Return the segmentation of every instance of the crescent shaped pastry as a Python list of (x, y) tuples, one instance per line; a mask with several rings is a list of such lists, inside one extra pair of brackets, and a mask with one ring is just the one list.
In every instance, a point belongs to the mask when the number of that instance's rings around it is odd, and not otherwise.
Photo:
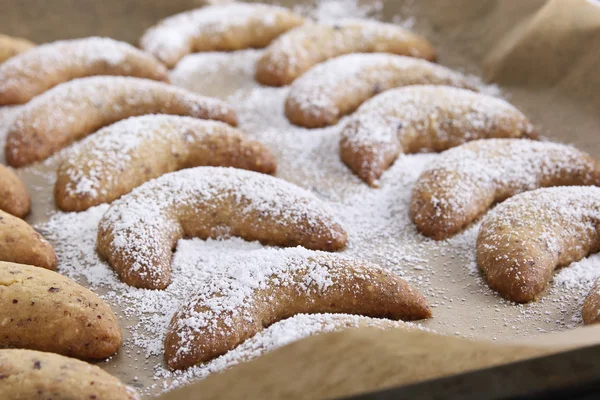
[(289, 84), (316, 64), (341, 55), (353, 53), (389, 53), (415, 57), (431, 60), (435, 60), (435, 52), (431, 44), (424, 38), (397, 25), (369, 20), (345, 20), (334, 23), (308, 23), (290, 30), (271, 43), (257, 64), (256, 78), (260, 83), (271, 86), (283, 86)]
[(107, 38), (92, 37), (90, 38), (60, 41), (42, 45), (12, 58), (8, 61), (0, 65), (0, 105), (21, 104), (26, 103), (34, 97), (57, 85), (74, 79), (96, 75), (115, 75), (130, 76), (162, 81), (168, 81), (167, 69), (151, 56), (126, 43)]
[(592, 289), (586, 298), (583, 305), (582, 312), (582, 317), (585, 324), (594, 324), (600, 322), (600, 280), (597, 280)]
[(600, 235), (598, 229), (600, 218), (600, 187), (573, 186), (545, 188), (523, 193), (513, 197), (500, 204), (483, 219), (477, 239), (477, 260), (486, 278), (488, 285), (509, 300), (517, 302), (527, 302), (536, 300), (548, 283), (554, 270), (580, 260), (591, 253), (600, 251)]
[(170, 269), (172, 254), (178, 240), (183, 237), (213, 238), (228, 235), (238, 236), (250, 241), (257, 240), (264, 244), (290, 247), (300, 245), (311, 249), (333, 251), (343, 248), (346, 244), (346, 233), (336, 221), (327, 205), (309, 192), (283, 180), (266, 175), (239, 169), (216, 167), (197, 167), (167, 174), (146, 183), (114, 202), (99, 223), (97, 247), (101, 255), (105, 257), (124, 283), (140, 288), (163, 289), (170, 283)]
[(18, 54), (22, 53), (36, 46), (34, 43), (30, 41), (25, 39), (12, 37), (7, 35), (0, 34), (0, 64), (11, 58)]
[(501, 99), (463, 89), (445, 86), (415, 85), (387, 91), (364, 103), (350, 119), (341, 132), (340, 151), (342, 159), (351, 170), (371, 186), (377, 186), (380, 177), (402, 153), (406, 154), (424, 152), (440, 152), (472, 140), (491, 138), (517, 138), (527, 136), (535, 136), (533, 127), (525, 116), (513, 106)]
[(29, 213), (31, 204), (30, 196), (25, 186), (18, 176), (10, 169), (0, 163), (0, 209), (20, 218), (24, 217)]
[(146, 31), (140, 41), (141, 48), (152, 54), (172, 69), (184, 56), (193, 52), (214, 51), (226, 51), (265, 47), (274, 39), (288, 30), (303, 23), (303, 18), (282, 7), (264, 4), (233, 3), (229, 4), (207, 6), (168, 17)]
[[(246, 261), (224, 276), (218, 275), (206, 282), (199, 283), (199, 292), (183, 304), (172, 319), (165, 338), (165, 356), (168, 366), (174, 369), (181, 369), (210, 360), (226, 352), (276, 322), (300, 313), (342, 313), (394, 319), (415, 320), (431, 317), (431, 311), (424, 297), (399, 277), (373, 264), (302, 249), (285, 249), (256, 259), (254, 263)], [(249, 254), (250, 258), (257, 256)]]
[(549, 186), (582, 185), (600, 185), (600, 164), (589, 155), (570, 146), (548, 142), (540, 142), (523, 139), (490, 139), (474, 141), (444, 152), (419, 177), (413, 190), (410, 209), (410, 216), (420, 232), (437, 240), (445, 239), (458, 232), (485, 212), (495, 203), (500, 202), (521, 192)]
[(57, 205), (60, 209), (68, 211), (82, 211), (99, 204), (115, 200), (145, 182), (169, 172), (197, 166), (225, 166), (246, 169), (270, 174), (275, 172), (276, 162), (272, 154), (260, 143), (249, 139), (240, 131), (222, 122), (170, 115), (147, 115), (123, 120), (100, 130), (74, 147), (69, 156), (58, 169), (54, 192)]
[(233, 125), (237, 124), (236, 114), (229, 105), (220, 100), (200, 95), (165, 83), (133, 77), (89, 77), (75, 80), (61, 84), (37, 97), (24, 106), (8, 129), (5, 151), (6, 160), (11, 166), (20, 167), (45, 159), (59, 150), (107, 125), (129, 117), (147, 114), (164, 114), (181, 115), (204, 119), (211, 119), (223, 121)]

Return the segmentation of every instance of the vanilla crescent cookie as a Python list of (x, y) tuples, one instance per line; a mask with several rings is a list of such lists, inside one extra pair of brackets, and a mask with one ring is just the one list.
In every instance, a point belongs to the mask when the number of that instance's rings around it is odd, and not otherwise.
[(30, 196), (26, 188), (20, 179), (12, 170), (1, 164), (0, 165), (0, 209), (20, 218), (24, 217), (29, 213), (31, 204)]
[(281, 86), (289, 84), (316, 64), (341, 55), (353, 53), (388, 53), (409, 56), (431, 60), (435, 60), (435, 51), (430, 43), (424, 38), (397, 25), (370, 20), (343, 20), (338, 22), (306, 23), (287, 32), (271, 43), (258, 63), (256, 73), (256, 79), (263, 84), (273, 86)]
[(34, 43), (28, 40), (20, 38), (13, 37), (6, 35), (0, 34), (0, 64), (11, 58), (32, 48), (36, 46)]
[[(600, 323), (600, 280), (597, 280), (594, 285), (592, 289), (589, 293), (584, 302), (582, 310), (582, 317), (585, 324), (593, 324)], [(594, 250), (599, 251), (600, 249), (600, 244), (599, 248)]]
[(216, 167), (197, 167), (166, 174), (142, 185), (115, 201), (100, 221), (97, 242), (98, 251), (116, 271), (123, 282), (139, 288), (164, 289), (170, 282), (170, 268), (173, 248), (182, 237), (214, 238), (229, 235), (238, 236), (250, 241), (257, 240), (264, 244), (282, 246), (303, 246), (311, 249), (333, 251), (343, 248), (347, 241), (346, 233), (336, 220), (328, 206), (311, 193), (286, 181), (263, 174), (239, 169)]
[(56, 202), (60, 209), (68, 211), (82, 211), (99, 204), (112, 201), (129, 192), (134, 188), (149, 180), (169, 172), (197, 166), (226, 166), (251, 170), (270, 174), (275, 172), (276, 162), (271, 152), (260, 143), (249, 139), (240, 131), (224, 123), (187, 117), (167, 115), (148, 115), (126, 119), (104, 128), (75, 146), (58, 170), (54, 191)]
[(445, 239), (458, 232), (485, 212), (494, 204), (522, 192), (548, 186), (600, 185), (600, 163), (587, 154), (571, 146), (548, 142), (540, 142), (524, 139), (489, 139), (470, 142), (442, 153), (419, 177), (413, 190), (410, 208), (410, 216), (420, 232), (437, 240)]
[(140, 78), (128, 77), (103, 76), (76, 79), (59, 85), (37, 97), (24, 106), (8, 129), (5, 151), (6, 160), (11, 166), (19, 167), (43, 160), (59, 150), (105, 126), (129, 117), (157, 113), (188, 116), (197, 118), (220, 120), (233, 125), (237, 124), (236, 114), (228, 104), (218, 99), (207, 97), (164, 83)]
[(96, 75), (117, 75), (138, 77), (161, 81), (168, 81), (167, 69), (159, 62), (151, 56), (139, 50), (127, 43), (114, 40), (109, 38), (93, 37), (81, 39), (59, 41), (39, 46), (25, 53), (19, 55), (0, 65), (0, 105), (21, 104), (27, 102), (36, 96), (61, 83), (78, 78)]
[(172, 69), (184, 56), (192, 52), (215, 51), (226, 51), (265, 47), (274, 39), (286, 31), (303, 23), (303, 18), (282, 7), (264, 4), (231, 3), (233, 4), (212, 5), (170, 16), (149, 29), (145, 32), (140, 41), (141, 48), (153, 55)]
[(402, 153), (439, 152), (475, 139), (535, 137), (534, 128), (525, 116), (513, 106), (501, 99), (463, 89), (445, 86), (423, 85), (416, 85), (389, 90), (364, 103), (351, 117), (341, 132), (340, 149), (341, 158), (347, 166), (363, 180), (372, 186), (377, 186), (380, 177)]
[(299, 78), (293, 82), (285, 104), (285, 112), (288, 119), (294, 124), (309, 128), (317, 128), (335, 124), (341, 117), (354, 111), (366, 100), (384, 91), (398, 87), (423, 84), (444, 85), (476, 90), (482, 86), (476, 78), (466, 76), (447, 68), (425, 60), (405, 56), (380, 53), (355, 53), (341, 56), (316, 65)]
[(600, 187), (571, 186), (563, 187), (544, 188), (519, 194), (500, 204), (483, 219), (477, 239), (477, 261), (485, 276), (489, 286), (509, 300), (517, 302), (527, 302), (536, 300), (548, 283), (554, 270), (579, 260), (593, 252), (600, 250), (600, 236), (598, 228), (600, 221)]
[(183, 369), (212, 359), (225, 353), (277, 321), (302, 313), (342, 313), (394, 319), (414, 320), (430, 318), (431, 311), (423, 295), (399, 277), (373, 264), (324, 253), (298, 248), (251, 252), (242, 260), (224, 274), (217, 274), (206, 282), (199, 283), (199, 291), (195, 296), (185, 302), (173, 317), (166, 334), (164, 345), (167, 364), (174, 369)]

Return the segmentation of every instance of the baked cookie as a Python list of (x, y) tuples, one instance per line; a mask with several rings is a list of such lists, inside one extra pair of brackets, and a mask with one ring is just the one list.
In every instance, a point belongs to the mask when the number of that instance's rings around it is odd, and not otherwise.
[(265, 47), (274, 39), (290, 29), (303, 23), (303, 18), (282, 7), (264, 4), (231, 3), (227, 4), (207, 6), (168, 17), (146, 31), (140, 41), (141, 48), (153, 55), (172, 69), (184, 56), (192, 52), (215, 51), (226, 51)]
[(410, 217), (421, 233), (437, 240), (445, 239), (458, 232), (488, 210), (494, 203), (502, 201), (518, 193), (542, 187), (573, 185), (600, 185), (600, 164), (587, 154), (570, 146), (548, 142), (540, 142), (524, 139), (490, 139), (473, 141), (442, 153), (419, 177), (413, 190), (410, 209)]
[(103, 359), (112, 355), (120, 348), (122, 341), (120, 328), (116, 317), (109, 306), (94, 293), (61, 275), (45, 269), (27, 265), (4, 262), (0, 262), (0, 335), (1, 339), (0, 348), (24, 348), (51, 352), (83, 359)]
[(341, 117), (354, 111), (366, 100), (384, 91), (397, 87), (422, 84), (446, 85), (476, 90), (481, 86), (478, 80), (425, 60), (405, 56), (380, 53), (359, 53), (344, 55), (318, 64), (294, 81), (285, 103), (285, 113), (290, 122), (308, 128), (317, 128), (335, 124)]
[(235, 113), (229, 105), (220, 100), (203, 96), (165, 83), (133, 77), (106, 77), (102, 76), (77, 79), (61, 84), (37, 97), (25, 105), (8, 129), (5, 151), (6, 160), (11, 166), (20, 167), (45, 159), (57, 151), (107, 125), (132, 116), (157, 113), (177, 115), (185, 115), (197, 118), (219, 120), (234, 125), (238, 124)]
[(22, 104), (27, 102), (36, 96), (61, 83), (78, 78), (99, 75), (114, 75), (131, 76), (162, 81), (168, 81), (168, 74), (166, 68), (151, 56), (126, 43), (107, 38), (93, 37), (89, 38), (61, 41), (39, 46), (32, 50), (14, 57), (0, 66), (0, 105)]
[(1, 34), (0, 35), (0, 63), (2, 63), (18, 54), (22, 53), (36, 46), (34, 43), (28, 40), (20, 38), (17, 38)]
[(166, 334), (164, 345), (167, 364), (174, 369), (181, 369), (210, 360), (230, 350), (275, 322), (300, 313), (344, 313), (393, 319), (416, 320), (431, 317), (431, 311), (424, 297), (401, 278), (373, 264), (299, 248), (249, 254), (257, 262), (243, 262), (243, 268), (221, 275), (216, 275), (200, 285), (199, 292), (182, 306), (173, 317)]
[(2, 349), (0, 353), (0, 392), (3, 400), (27, 400), (35, 399), (44, 400), (48, 399), (57, 400), (91, 399), (114, 400), (136, 400), (141, 399), (135, 390), (127, 386), (97, 366), (78, 360), (51, 353), (37, 351), (17, 349)]
[(424, 38), (397, 25), (370, 20), (343, 20), (338, 22), (326, 23), (308, 23), (290, 30), (271, 43), (257, 64), (256, 79), (263, 84), (273, 86), (282, 86), (290, 84), (298, 77), (315, 65), (326, 60), (349, 53), (389, 53), (415, 57), (431, 60), (435, 60), (435, 52), (431, 44)]
[(350, 119), (341, 132), (340, 150), (341, 158), (352, 171), (371, 186), (377, 186), (380, 177), (402, 153), (439, 152), (475, 139), (535, 137), (534, 128), (524, 115), (510, 104), (501, 99), (463, 89), (445, 86), (415, 85), (387, 91), (364, 103)]
[(55, 270), (57, 266), (57, 257), (51, 245), (26, 222), (3, 211), (0, 211), (0, 261), (4, 261), (37, 266), (51, 270)]
[(598, 280), (586, 298), (583, 305), (582, 313), (582, 317), (585, 324), (594, 324), (600, 322), (600, 280)]
[(99, 204), (112, 201), (147, 181), (169, 172), (197, 166), (227, 166), (271, 174), (275, 172), (276, 162), (272, 154), (260, 143), (249, 139), (240, 131), (222, 122), (204, 120), (188, 117), (165, 115), (146, 115), (121, 121), (102, 129), (75, 146), (58, 170), (54, 191), (56, 203), (60, 209), (68, 211), (82, 211)]
[(170, 283), (170, 268), (173, 248), (182, 237), (216, 238), (229, 235), (238, 236), (250, 241), (259, 241), (264, 244), (290, 247), (299, 245), (312, 249), (334, 251), (345, 247), (347, 240), (346, 233), (334, 218), (329, 207), (311, 193), (286, 181), (263, 174), (239, 169), (216, 167), (197, 167), (167, 174), (145, 183), (114, 202), (99, 223), (97, 246), (99, 253), (106, 258), (124, 283), (140, 288), (163, 289)]
[(0, 210), (3, 210), (17, 217), (22, 218), (26, 216), (29, 213), (31, 204), (30, 196), (25, 186), (18, 176), (10, 169), (0, 163)]
[(598, 228), (600, 221), (600, 187), (571, 186), (563, 187), (545, 188), (523, 193), (506, 200), (483, 218), (477, 240), (477, 259), (490, 287), (509, 300), (517, 302), (527, 302), (535, 300), (547, 285), (554, 270), (559, 267), (566, 266), (600, 249), (600, 235)]

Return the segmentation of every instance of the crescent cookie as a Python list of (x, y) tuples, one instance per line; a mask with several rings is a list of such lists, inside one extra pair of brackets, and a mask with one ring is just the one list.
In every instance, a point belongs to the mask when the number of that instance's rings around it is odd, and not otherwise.
[(547, 285), (555, 269), (579, 260), (593, 252), (600, 250), (600, 235), (598, 229), (600, 221), (600, 187), (573, 186), (545, 188), (523, 193), (513, 197), (500, 204), (483, 219), (477, 239), (477, 259), (490, 287), (509, 300), (517, 302), (527, 302), (535, 300)]
[(342, 313), (394, 319), (417, 320), (431, 317), (431, 311), (423, 295), (396, 275), (372, 264), (299, 248), (274, 251), (257, 251), (225, 274), (215, 276), (200, 285), (199, 292), (182, 306), (173, 317), (167, 331), (164, 344), (167, 364), (174, 369), (183, 369), (212, 359), (227, 352), (272, 324), (300, 313)]
[(600, 164), (589, 155), (570, 146), (548, 142), (540, 142), (524, 139), (491, 139), (474, 141), (444, 152), (419, 177), (413, 190), (410, 208), (410, 216), (420, 232), (437, 240), (445, 239), (458, 232), (488, 210), (494, 204), (522, 192), (542, 187), (580, 185), (600, 185)]
[(172, 69), (184, 56), (192, 52), (240, 50), (250, 48), (261, 48), (266, 46), (274, 39), (290, 29), (303, 23), (303, 18), (282, 7), (264, 4), (233, 3), (229, 4), (207, 6), (168, 17), (146, 31), (140, 41), (141, 48), (153, 55)]
[(272, 154), (260, 143), (249, 139), (240, 131), (222, 122), (205, 120), (188, 117), (165, 115), (147, 115), (123, 120), (100, 130), (74, 147), (70, 154), (58, 169), (54, 192), (57, 205), (60, 209), (68, 211), (82, 211), (99, 204), (113, 201), (145, 182), (169, 172), (197, 166), (227, 166), (271, 174), (275, 172), (276, 162)]
[(59, 150), (107, 125), (132, 116), (157, 113), (189, 116), (197, 118), (220, 120), (233, 125), (237, 124), (236, 114), (228, 104), (220, 100), (204, 96), (161, 82), (131, 77), (89, 77), (75, 80), (61, 84), (37, 97), (23, 107), (21, 111), (8, 129), (5, 151), (6, 160), (11, 166), (21, 167), (47, 158)]
[(25, 348), (56, 353), (83, 359), (104, 359), (114, 354), (120, 347), (122, 343), (121, 331), (117, 319), (109, 305), (92, 292), (58, 273), (45, 269), (27, 265), (4, 262), (0, 262), (0, 335), (1, 339), (0, 348)]
[(12, 170), (1, 164), (0, 165), (0, 210), (3, 210), (17, 217), (22, 218), (26, 216), (29, 213), (31, 204), (30, 196), (26, 188), (20, 179)]
[(79, 360), (51, 353), (37, 351), (17, 349), (2, 349), (0, 353), (0, 390), (3, 400), (46, 399), (59, 400), (88, 399), (119, 400), (140, 400), (139, 395), (131, 388), (125, 385), (99, 367)]
[(11, 58), (18, 54), (22, 53), (36, 46), (34, 43), (28, 40), (20, 38), (17, 38), (1, 34), (0, 35), (0, 64)]
[(535, 136), (533, 127), (526, 117), (513, 106), (501, 99), (463, 89), (445, 86), (415, 85), (387, 91), (364, 103), (350, 119), (341, 132), (340, 151), (341, 157), (345, 164), (364, 181), (372, 186), (377, 186), (380, 177), (402, 153), (406, 154), (422, 152), (440, 152), (472, 140), (491, 138), (517, 138), (525, 136)]
[(294, 124), (308, 128), (317, 128), (335, 124), (341, 117), (354, 111), (366, 100), (384, 91), (398, 87), (423, 84), (445, 85), (477, 90), (479, 86), (477, 80), (463, 75), (447, 68), (425, 60), (405, 56), (379, 53), (359, 53), (340, 56), (316, 65), (299, 78), (293, 82), (285, 104), (285, 112), (288, 119)]
[(22, 104), (27, 102), (36, 96), (61, 83), (78, 78), (96, 75), (116, 75), (131, 76), (162, 81), (168, 81), (168, 76), (166, 68), (151, 56), (126, 43), (107, 38), (93, 37), (89, 38), (61, 41), (39, 46), (25, 53), (19, 55), (0, 65), (0, 105)]
[(583, 305), (582, 312), (582, 317), (585, 324), (594, 324), (600, 322), (600, 280), (597, 280), (592, 289), (586, 298)]
[(290, 84), (298, 77), (315, 65), (326, 60), (349, 53), (389, 53), (415, 57), (431, 60), (435, 59), (435, 52), (431, 44), (424, 38), (412, 32), (393, 24), (369, 20), (344, 20), (336, 23), (307, 23), (293, 29), (282, 35), (269, 46), (257, 65), (256, 78), (262, 84), (273, 86), (282, 86)]
[(311, 249), (333, 251), (345, 247), (347, 240), (346, 233), (334, 218), (328, 206), (309, 192), (286, 181), (263, 174), (239, 169), (215, 167), (197, 167), (167, 174), (144, 184), (114, 202), (99, 223), (97, 246), (99, 253), (106, 258), (124, 283), (140, 288), (163, 289), (170, 283), (170, 268), (173, 248), (182, 237), (214, 238), (229, 235), (238, 236), (250, 241), (257, 240), (264, 244), (289, 247), (300, 245)]

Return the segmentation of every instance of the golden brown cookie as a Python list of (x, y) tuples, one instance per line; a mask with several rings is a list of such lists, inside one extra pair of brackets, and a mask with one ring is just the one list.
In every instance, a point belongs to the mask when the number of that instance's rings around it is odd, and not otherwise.
[(75, 359), (51, 353), (37, 351), (17, 349), (2, 349), (0, 353), (0, 391), (3, 400), (69, 400), (80, 399), (125, 400), (136, 400), (141, 399), (135, 390), (127, 386), (97, 366)]
[(290, 30), (271, 43), (257, 65), (256, 78), (262, 84), (273, 86), (283, 86), (289, 84), (316, 64), (341, 55), (352, 53), (389, 53), (415, 57), (431, 60), (435, 60), (435, 51), (429, 42), (424, 38), (397, 25), (370, 20), (345, 20), (334, 23), (308, 23)]
[(26, 222), (3, 211), (0, 211), (0, 261), (4, 261), (37, 266), (51, 270), (55, 270), (57, 266), (57, 257), (51, 245), (37, 232)]
[(32, 50), (14, 57), (0, 66), (0, 105), (22, 104), (27, 102), (36, 96), (61, 83), (79, 78), (97, 75), (111, 75), (130, 76), (168, 82), (168, 76), (167, 69), (159, 62), (151, 56), (126, 43), (107, 38), (93, 37), (89, 38), (61, 41), (39, 46)]
[(234, 125), (238, 124), (235, 113), (229, 105), (220, 100), (200, 95), (165, 83), (133, 77), (89, 77), (75, 80), (61, 84), (37, 97), (24, 106), (22, 110), (9, 128), (5, 150), (6, 160), (11, 166), (20, 167), (45, 159), (57, 151), (107, 125), (132, 116), (157, 113), (189, 116), (197, 118), (219, 120)]
[(112, 355), (120, 348), (122, 341), (120, 328), (116, 317), (109, 306), (95, 294), (71, 280), (55, 272), (33, 266), (4, 262), (0, 262), (0, 336), (0, 348), (25, 348), (56, 353), (83, 359), (103, 359)]
[(593, 324), (600, 323), (600, 280), (597, 280), (592, 289), (589, 293), (584, 302), (582, 310), (582, 317), (585, 324)]
[(226, 51), (265, 47), (274, 39), (290, 29), (303, 23), (303, 18), (282, 7), (264, 4), (231, 3), (227, 4), (207, 6), (168, 17), (146, 31), (140, 41), (141, 48), (153, 55), (172, 69), (184, 56), (192, 52), (215, 51)]
[(0, 35), (0, 64), (11, 58), (32, 48), (36, 46), (34, 43), (28, 40), (20, 38), (17, 38), (1, 34)]
[(524, 115), (510, 104), (501, 99), (463, 89), (445, 86), (415, 85), (387, 91), (364, 103), (350, 119), (341, 132), (340, 151), (342, 159), (350, 169), (371, 186), (377, 186), (379, 178), (395, 161), (401, 153), (406, 154), (424, 152), (440, 152), (472, 140), (492, 138), (514, 138), (535, 136), (533, 127)]
[(437, 240), (445, 239), (458, 232), (488, 210), (494, 203), (502, 201), (521, 192), (549, 186), (582, 185), (600, 185), (600, 164), (589, 155), (570, 146), (548, 142), (540, 142), (523, 139), (489, 139), (474, 141), (444, 152), (421, 174), (414, 187), (411, 201), (410, 216), (420, 232)]
[(257, 240), (264, 244), (290, 247), (299, 245), (312, 249), (334, 251), (345, 247), (347, 239), (346, 233), (337, 222), (328, 206), (309, 192), (286, 181), (263, 174), (239, 169), (216, 167), (197, 167), (167, 174), (145, 183), (114, 202), (99, 223), (97, 246), (99, 253), (106, 258), (124, 283), (140, 288), (163, 289), (170, 283), (170, 271), (172, 252), (181, 237), (213, 238), (227, 236), (238, 236), (250, 241)]
[(398, 87), (423, 84), (454, 86), (478, 91), (481, 84), (478, 80), (425, 60), (405, 56), (380, 53), (357, 53), (340, 56), (316, 65), (299, 78), (293, 82), (285, 104), (285, 112), (288, 119), (294, 124), (308, 128), (317, 128), (335, 124), (341, 117), (354, 111), (366, 100), (384, 91)]
[(74, 147), (67, 158), (58, 169), (54, 193), (58, 207), (67, 211), (82, 211), (99, 204), (113, 201), (145, 182), (169, 172), (197, 166), (227, 166), (271, 174), (275, 172), (276, 162), (272, 154), (260, 143), (249, 139), (240, 131), (222, 122), (204, 120), (188, 117), (165, 115), (148, 115), (126, 119), (104, 128)]
[(29, 193), (21, 180), (12, 170), (1, 164), (0, 165), (0, 210), (3, 210), (17, 217), (22, 218), (26, 216), (29, 213), (31, 204)]
[(392, 319), (417, 320), (431, 317), (431, 311), (424, 297), (398, 276), (375, 265), (333, 255), (299, 249), (264, 250), (251, 253), (232, 270), (222, 275), (218, 274), (208, 281), (201, 284), (198, 293), (184, 304), (173, 317), (166, 334), (164, 346), (167, 364), (174, 369), (181, 369), (210, 360), (232, 349), (242, 342), (276, 322), (300, 313), (345, 313)]
[(483, 218), (477, 240), (477, 259), (490, 287), (509, 300), (517, 302), (527, 302), (535, 300), (547, 285), (554, 270), (579, 260), (593, 252), (600, 250), (600, 235), (598, 228), (600, 221), (600, 187), (571, 186), (565, 187), (544, 188), (519, 194), (505, 201)]

